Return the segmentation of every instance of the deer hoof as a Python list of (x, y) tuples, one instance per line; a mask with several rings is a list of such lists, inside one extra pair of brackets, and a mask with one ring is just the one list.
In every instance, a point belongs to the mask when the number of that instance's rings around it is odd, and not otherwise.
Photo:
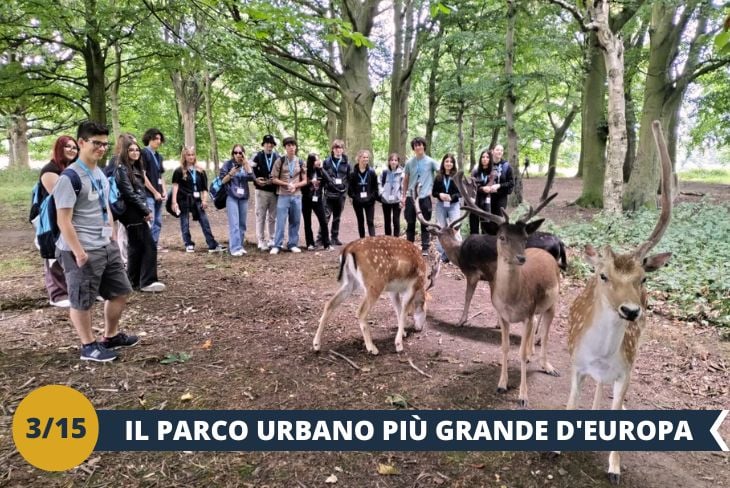
[(526, 399), (521, 399), (520, 398), (519, 403), (520, 408), (526, 409), (528, 406), (528, 400)]
[(508, 389), (505, 387), (498, 386), (496, 392), (502, 394), (507, 393)]
[(560, 377), (560, 374), (556, 369), (552, 368), (544, 368), (544, 373), (555, 377)]
[(541, 339), (539, 338), (537, 338), (534, 343), (535, 346), (540, 346), (541, 344)]
[(403, 352), (403, 345), (401, 344), (396, 344), (396, 352), (400, 353)]
[(374, 356), (379, 354), (379, 350), (374, 346), (368, 351), (371, 355), (375, 355)]
[(620, 483), (620, 473), (610, 473), (609, 471), (608, 476), (609, 482), (613, 485), (619, 485)]

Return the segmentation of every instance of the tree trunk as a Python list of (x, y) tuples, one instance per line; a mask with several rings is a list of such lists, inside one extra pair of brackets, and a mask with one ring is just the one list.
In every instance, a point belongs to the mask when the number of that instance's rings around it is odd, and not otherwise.
[(463, 129), (464, 123), (465, 102), (461, 101), (458, 105), (458, 108), (456, 116), (457, 126), (457, 161), (463, 161), (465, 156), (464, 131)]
[(637, 124), (635, 106), (633, 100), (630, 86), (627, 83), (624, 99), (625, 99), (627, 132), (627, 151), (622, 170), (624, 184), (629, 181), (636, 157), (636, 145), (637, 139), (636, 122)]
[(505, 111), (508, 145), (507, 149), (508, 161), (513, 170), (515, 181), (514, 189), (510, 199), (510, 204), (517, 207), (522, 201), (522, 180), (519, 169), (518, 138), (515, 125), (515, 111), (516, 97), (513, 90), (513, 67), (515, 51), (514, 46), (514, 41), (516, 14), (516, 0), (508, 0), (506, 43), (505, 78), (508, 85), (505, 102)]
[(548, 197), (553, 184), (554, 177), (556, 172), (559, 149), (565, 138), (567, 131), (578, 113), (579, 107), (574, 105), (560, 126), (553, 126), (554, 132), (552, 140), (548, 166), (548, 173), (544, 189), (541, 198), (542, 201)]
[(173, 71), (171, 74), (172, 82), (175, 94), (178, 112), (182, 123), (184, 144), (187, 147), (195, 147), (196, 137), (196, 119), (197, 111), (201, 102), (200, 84), (194, 74), (183, 73), (180, 71)]
[(112, 132), (115, 140), (121, 133), (121, 128), (119, 110), (119, 94), (122, 72), (121, 64), (122, 50), (120, 43), (115, 41), (114, 46), (115, 60), (116, 64), (114, 66), (114, 77), (109, 88), (109, 96), (112, 120)]
[(86, 0), (85, 5), (85, 11), (84, 20), (86, 29), (85, 44), (82, 50), (85, 66), (86, 78), (90, 104), (89, 119), (102, 124), (107, 124), (105, 67), (106, 61), (105, 54), (101, 47), (99, 36), (99, 26), (102, 19), (98, 19), (97, 0)]
[(10, 117), (9, 137), (10, 141), (10, 162), (10, 167), (21, 168), (29, 168), (28, 137), (28, 123), (25, 112), (20, 106)]
[[(501, 129), (501, 123), (495, 125), (492, 130), (491, 138), (489, 148), (492, 148), (497, 145), (499, 141), (499, 137)], [(500, 99), (498, 103), (496, 115), (495, 116), (495, 120), (500, 121), (504, 115), (505, 103), (505, 99)]]
[(583, 184), (582, 193), (576, 202), (580, 205), (586, 207), (601, 207), (605, 167), (606, 138), (606, 122), (604, 116), (605, 86), (606, 68), (600, 51), (598, 47), (595, 32), (590, 32), (587, 41), (586, 66), (586, 74), (583, 85), (582, 105), (581, 150), (581, 161)]
[[(471, 172), (476, 162), (476, 114), (472, 114), (471, 119), (470, 139), (469, 144), (470, 147), (469, 172)], [(461, 163), (463, 169), (465, 166), (463, 160)]]
[(441, 30), (439, 36), (433, 48), (433, 54), (431, 62), (431, 68), (428, 83), (428, 116), (426, 122), (426, 132), (425, 137), (428, 151), (432, 150), (433, 134), (436, 123), (437, 112), (440, 102), (440, 97), (437, 90), (437, 82), (440, 59), (440, 39), (442, 32)]
[(403, 110), (404, 106), (402, 102), (404, 96), (408, 99), (408, 93), (404, 94), (404, 90), (402, 76), (403, 72), (404, 50), (404, 19), (403, 4), (402, 0), (393, 0), (394, 39), (393, 68), (391, 78), (390, 121), (389, 130), (389, 145), (388, 154), (392, 153), (405, 154), (405, 141), (402, 135), (403, 121), (404, 115)]
[(204, 76), (204, 99), (205, 103), (206, 119), (210, 143), (209, 154), (210, 152), (209, 162), (212, 161), (216, 175), (218, 173), (220, 165), (217, 136), (215, 128), (212, 106), (212, 82), (210, 74), (206, 69)]

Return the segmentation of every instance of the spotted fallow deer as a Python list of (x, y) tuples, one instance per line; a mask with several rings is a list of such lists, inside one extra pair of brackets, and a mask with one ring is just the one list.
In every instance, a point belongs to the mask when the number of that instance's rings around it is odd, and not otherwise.
[[(671, 163), (659, 121), (654, 121), (652, 127), (662, 166), (661, 214), (655, 227), (648, 240), (631, 252), (618, 255), (607, 245), (599, 255), (591, 245), (585, 247), (587, 260), (595, 269), (595, 273), (573, 303), (569, 315), (569, 347), (572, 363), (571, 387), (567, 408), (572, 409), (576, 408), (583, 379), (590, 375), (597, 383), (593, 404), (593, 409), (599, 409), (603, 384), (613, 384), (612, 410), (622, 409), (627, 391), (641, 333), (646, 323), (647, 292), (644, 287), (646, 273), (655, 271), (668, 263), (672, 253), (664, 253), (648, 256), (649, 251), (659, 242), (669, 223), (672, 205), (671, 194)], [(619, 452), (610, 452), (608, 474), (611, 483), (618, 484), (620, 480), (620, 459)]]
[(379, 352), (372, 340), (369, 326), (366, 320), (369, 311), (384, 290), (388, 293), (395, 309), (398, 325), (395, 341), (396, 352), (402, 352), (405, 325), (409, 311), (414, 310), (415, 331), (421, 331), (426, 321), (426, 291), (432, 287), (439, 269), (439, 263), (435, 262), (427, 276), (427, 266), (419, 250), (414, 244), (399, 238), (386, 236), (361, 238), (346, 245), (341, 252), (339, 280), (341, 284), (339, 290), (325, 305), (313, 343), (313, 350), (319, 351), (321, 343), (321, 336), (324, 326), (332, 312), (348, 298), (356, 288), (364, 288), (365, 296), (358, 310), (358, 319), (367, 352), (376, 356)]
[(526, 377), (528, 360), (533, 348), (534, 316), (539, 314), (541, 327), (540, 364), (545, 373), (555, 376), (559, 374), (547, 360), (547, 339), (551, 323), (557, 310), (560, 284), (560, 270), (553, 256), (540, 248), (524, 248), (529, 235), (534, 233), (545, 220), (529, 221), (558, 194), (552, 195), (540, 203), (536, 209), (529, 208), (527, 215), (513, 223), (509, 222), (509, 215), (502, 209), (503, 216), (493, 215), (478, 207), (473, 200), (472, 182), (460, 172), (455, 179), (464, 201), (464, 208), (485, 220), (498, 224), (492, 228), (497, 238), (497, 267), (494, 280), (490, 284), (491, 299), (499, 318), (502, 336), (502, 355), (501, 372), (497, 390), (501, 394), (507, 391), (509, 340), (509, 327), (511, 323), (524, 322), (525, 326), (520, 346), (521, 374), (519, 397), (521, 406), (526, 407), (528, 402), (528, 393)]

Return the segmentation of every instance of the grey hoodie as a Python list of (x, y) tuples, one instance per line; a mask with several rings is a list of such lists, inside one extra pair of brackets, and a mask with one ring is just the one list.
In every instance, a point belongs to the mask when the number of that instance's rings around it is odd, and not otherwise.
[(379, 179), (380, 192), (382, 203), (394, 204), (400, 202), (402, 198), (403, 168), (399, 166), (394, 172), (388, 169), (383, 171)]

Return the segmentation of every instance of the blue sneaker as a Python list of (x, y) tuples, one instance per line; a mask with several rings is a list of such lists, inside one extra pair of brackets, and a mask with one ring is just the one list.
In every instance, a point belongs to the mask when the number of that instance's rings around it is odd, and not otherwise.
[(82, 346), (80, 358), (82, 360), (100, 362), (107, 362), (115, 360), (118, 356), (116, 352), (107, 349), (97, 342), (91, 344)]
[(133, 346), (139, 342), (139, 336), (129, 335), (120, 332), (116, 335), (112, 337), (103, 339), (99, 344), (104, 348), (110, 350), (114, 350), (118, 349), (122, 347), (128, 347)]

